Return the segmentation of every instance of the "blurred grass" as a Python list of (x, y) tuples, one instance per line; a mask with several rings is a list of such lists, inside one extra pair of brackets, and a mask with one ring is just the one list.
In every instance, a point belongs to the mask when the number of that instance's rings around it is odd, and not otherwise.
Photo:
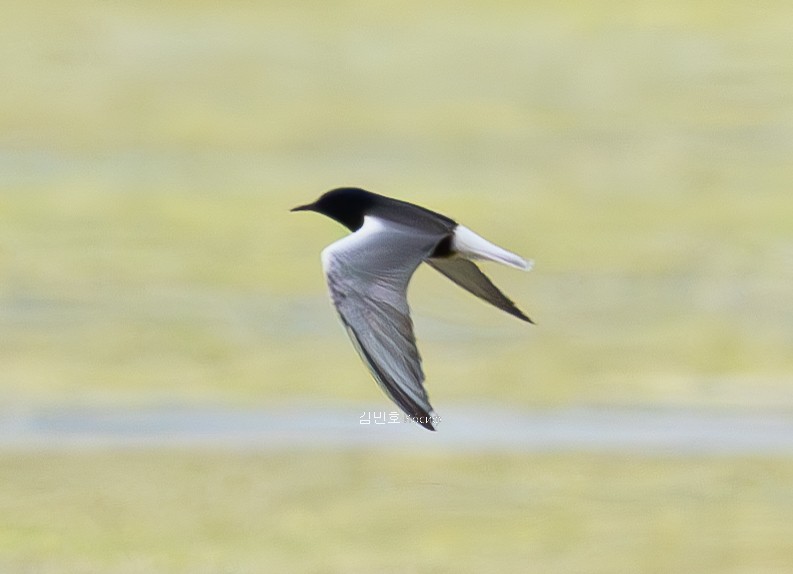
[(613, 572), (784, 573), (793, 561), (793, 499), (789, 485), (793, 477), (793, 464), (788, 460), (713, 457), (697, 460), (668, 457), (642, 458), (581, 455), (537, 456), (483, 455), (475, 458), (445, 455), (298, 452), (278, 454), (151, 452), (125, 452), (69, 454), (5, 454), (0, 465), (0, 562), (3, 571), (52, 573), (221, 572), (433, 572), (437, 573), (517, 571), (609, 573)]
[[(343, 233), (329, 222), (313, 217), (288, 216), (288, 196), (232, 194), (61, 192), (42, 191), (34, 194), (6, 192), (0, 200), (4, 229), (2, 312), (2, 391), (8, 400), (53, 401), (78, 398), (109, 401), (186, 400), (267, 401), (291, 396), (377, 398), (338, 326), (327, 300), (317, 258), (320, 248)], [(489, 272), (540, 324), (530, 329), (495, 314), (429, 271), (418, 274), (411, 295), (431, 388), (437, 398), (464, 401), (493, 397), (533, 404), (639, 402), (792, 406), (789, 299), (791, 267), (785, 264), (787, 199), (781, 196), (758, 208), (752, 195), (726, 203), (714, 197), (673, 206), (651, 195), (623, 199), (619, 208), (596, 211), (565, 196), (545, 197), (538, 193), (531, 197), (463, 198), (451, 203), (452, 212), (468, 212), (465, 222), (508, 246), (538, 258), (538, 268), (528, 276), (490, 267)], [(485, 215), (488, 203), (500, 216)], [(537, 223), (523, 229), (526, 217)]]
[(148, 1), (125, 5), (77, 0), (67, 8), (38, 1), (3, 5), (9, 15), (0, 22), (0, 72), (14, 79), (0, 95), (0, 347), (2, 399), (14, 402), (104, 401), (111, 402), (191, 401), (266, 402), (297, 397), (381, 400), (334, 321), (318, 266), (319, 249), (344, 233), (332, 222), (286, 211), (337, 184), (356, 184), (442, 210), (492, 239), (538, 261), (530, 276), (490, 267), (488, 271), (540, 325), (530, 329), (497, 315), (430, 272), (420, 272), (411, 295), (431, 393), (437, 403), (491, 398), (540, 406), (569, 403), (649, 403), (793, 408), (793, 304), (788, 292), (793, 281), (793, 163), (793, 61), (789, 59), (793, 12), (785, 2), (767, 2), (762, 11), (744, 2), (651, 4), (647, 2), (444, 4), (407, 8), (378, 3), (201, 3), (166, 6)]

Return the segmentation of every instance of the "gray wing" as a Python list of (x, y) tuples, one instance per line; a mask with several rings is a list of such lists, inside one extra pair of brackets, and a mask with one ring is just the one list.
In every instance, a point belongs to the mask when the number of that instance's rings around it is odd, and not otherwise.
[(474, 263), (469, 260), (457, 257), (435, 258), (426, 260), (428, 264), (454, 282), (471, 293), (514, 316), (528, 322), (533, 323), (508, 297), (495, 286), (492, 282)]
[(332, 300), (356, 350), (383, 391), (411, 418), (429, 430), (435, 430), (432, 424), (433, 411), (423, 384), (425, 379), (416, 343), (406, 295), (407, 286), (416, 268), (433, 250), (440, 240), (439, 236), (419, 234), (402, 226), (386, 224), (379, 220), (367, 217), (361, 229), (326, 248), (323, 252), (323, 265)]

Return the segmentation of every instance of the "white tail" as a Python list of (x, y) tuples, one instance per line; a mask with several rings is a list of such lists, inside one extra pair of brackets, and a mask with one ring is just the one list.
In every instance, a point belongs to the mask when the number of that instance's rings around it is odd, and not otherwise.
[(533, 262), (524, 260), (523, 258), (496, 245), (488, 241), (464, 226), (458, 225), (455, 229), (452, 244), (453, 251), (457, 252), (462, 256), (469, 259), (474, 259), (489, 260), (527, 271), (531, 269)]

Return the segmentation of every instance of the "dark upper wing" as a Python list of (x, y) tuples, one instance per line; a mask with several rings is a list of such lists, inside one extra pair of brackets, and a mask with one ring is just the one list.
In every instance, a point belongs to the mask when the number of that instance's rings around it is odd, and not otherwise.
[(426, 428), (434, 430), (431, 420), (433, 413), (427, 394), (423, 387), (424, 376), (414, 334), (406, 296), (407, 285), (416, 268), (432, 252), (440, 237), (418, 233), (403, 226), (368, 217), (359, 230), (326, 248), (322, 255), (324, 269), (332, 300), (355, 348), (382, 389), (403, 411)]
[(435, 269), (469, 292), (518, 318), (528, 322), (533, 323), (514, 303), (495, 286), (492, 282), (474, 263), (469, 260), (457, 257), (427, 259), (427, 263)]

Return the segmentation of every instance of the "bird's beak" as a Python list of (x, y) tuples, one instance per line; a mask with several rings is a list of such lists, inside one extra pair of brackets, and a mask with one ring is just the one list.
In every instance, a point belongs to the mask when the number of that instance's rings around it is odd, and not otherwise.
[(316, 208), (314, 204), (305, 204), (307, 205), (298, 206), (290, 210), (291, 212), (304, 211), (312, 211)]

